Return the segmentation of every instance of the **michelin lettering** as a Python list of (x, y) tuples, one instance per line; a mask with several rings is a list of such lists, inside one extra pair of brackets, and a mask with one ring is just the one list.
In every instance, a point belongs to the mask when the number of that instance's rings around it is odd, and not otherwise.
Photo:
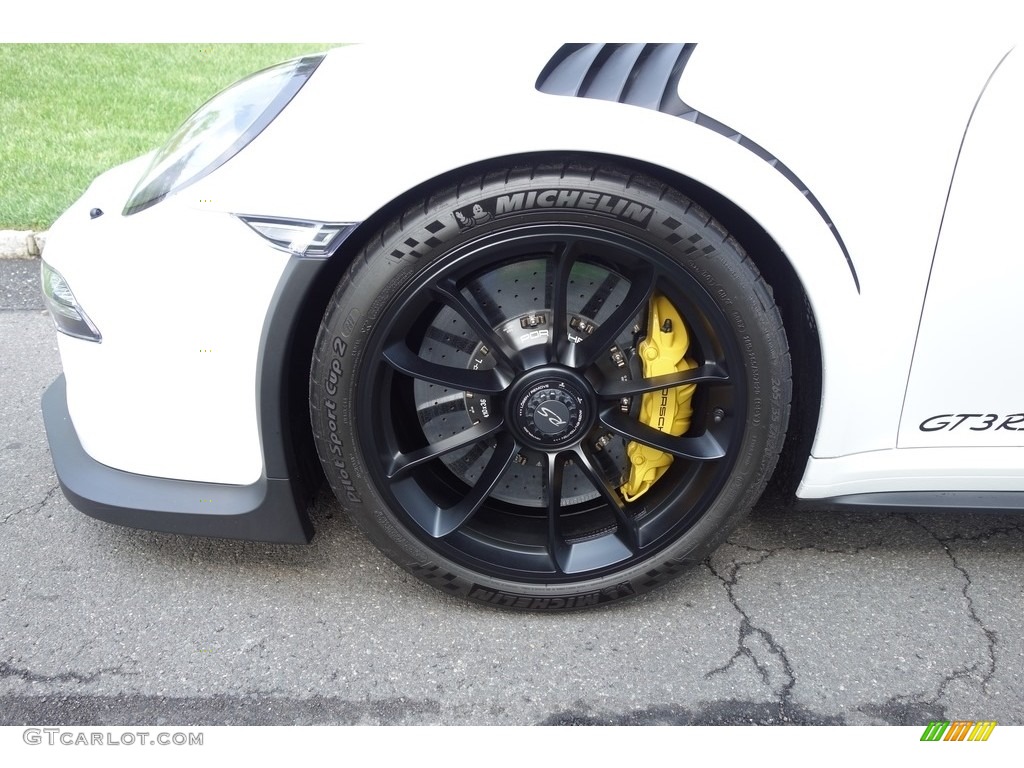
[(623, 197), (582, 190), (564, 189), (549, 189), (541, 191), (520, 192), (502, 195), (471, 204), (457, 210), (453, 214), (460, 229), (465, 230), (485, 223), (493, 219), (535, 209), (553, 208), (586, 210), (610, 216), (644, 228), (651, 218), (654, 209)]

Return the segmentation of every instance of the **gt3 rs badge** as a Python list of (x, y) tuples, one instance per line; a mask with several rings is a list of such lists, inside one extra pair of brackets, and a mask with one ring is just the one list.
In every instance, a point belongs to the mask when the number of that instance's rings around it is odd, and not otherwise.
[(943, 414), (930, 417), (924, 420), (919, 427), (919, 431), (928, 432), (947, 431), (952, 432), (962, 425), (971, 431), (1003, 430), (1014, 431), (1024, 431), (1024, 413), (1018, 413), (1006, 415), (994, 414), (970, 413), (966, 414)]

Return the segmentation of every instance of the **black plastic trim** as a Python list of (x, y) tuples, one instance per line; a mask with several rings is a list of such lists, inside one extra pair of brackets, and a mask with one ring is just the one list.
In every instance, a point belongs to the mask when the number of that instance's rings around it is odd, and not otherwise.
[(287, 479), (262, 477), (254, 484), (243, 486), (177, 480), (140, 475), (112, 468), (95, 461), (83, 448), (70, 418), (67, 405), (65, 376), (61, 374), (45, 391), (42, 398), (43, 418), (53, 461), (63, 493), (76, 508), (95, 519), (126, 526), (182, 534), (300, 544), (309, 543), (313, 530), (304, 508), (300, 507), (292, 483)]
[[(256, 394), (259, 406), (258, 419), (265, 470), (268, 477), (305, 479), (305, 486), (319, 479), (317, 474), (309, 465), (309, 453), (318, 464), (309, 426), (308, 405), (309, 357), (296, 347), (299, 341), (315, 335), (303, 327), (303, 308), (319, 285), (318, 278), (328, 261), (322, 259), (309, 259), (294, 257), (288, 261), (269, 306), (261, 337), (257, 366), (258, 376)], [(293, 406), (297, 393), (304, 406), (299, 414)], [(311, 353), (313, 340), (309, 338), (308, 342)]]
[(898, 510), (913, 509), (917, 510), (928, 509), (935, 511), (968, 510), (1004, 513), (1024, 513), (1024, 491), (897, 491), (856, 494), (820, 499), (801, 499), (796, 503), (799, 509), (826, 509), (839, 508), (848, 509), (852, 507)]
[(569, 44), (562, 46), (543, 69), (535, 86), (542, 92), (556, 95), (598, 99), (633, 105), (672, 115), (699, 125), (735, 142), (772, 166), (804, 196), (829, 228), (842, 252), (858, 292), (860, 288), (859, 279), (849, 251), (837, 228), (822, 204), (794, 172), (762, 146), (721, 122), (685, 104), (678, 96), (678, 83), (696, 44)]

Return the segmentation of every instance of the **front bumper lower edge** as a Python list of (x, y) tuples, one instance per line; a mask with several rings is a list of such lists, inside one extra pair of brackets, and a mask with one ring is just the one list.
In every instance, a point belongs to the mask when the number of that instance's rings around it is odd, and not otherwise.
[(208, 483), (152, 477), (118, 470), (99, 463), (86, 453), (71, 421), (67, 405), (65, 376), (61, 374), (44, 392), (41, 405), (53, 463), (63, 492), (74, 507), (96, 519), (125, 526), (172, 533), (282, 543), (305, 544), (312, 539), (313, 530), (291, 480), (264, 476), (255, 483), (245, 486)]

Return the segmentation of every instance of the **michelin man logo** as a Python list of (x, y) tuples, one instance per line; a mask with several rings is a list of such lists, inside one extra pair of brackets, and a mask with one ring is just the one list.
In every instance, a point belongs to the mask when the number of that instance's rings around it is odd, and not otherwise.
[(487, 222), (492, 218), (492, 214), (484, 209), (478, 202), (468, 209), (459, 210), (455, 211), (454, 215), (461, 229), (467, 229)]

